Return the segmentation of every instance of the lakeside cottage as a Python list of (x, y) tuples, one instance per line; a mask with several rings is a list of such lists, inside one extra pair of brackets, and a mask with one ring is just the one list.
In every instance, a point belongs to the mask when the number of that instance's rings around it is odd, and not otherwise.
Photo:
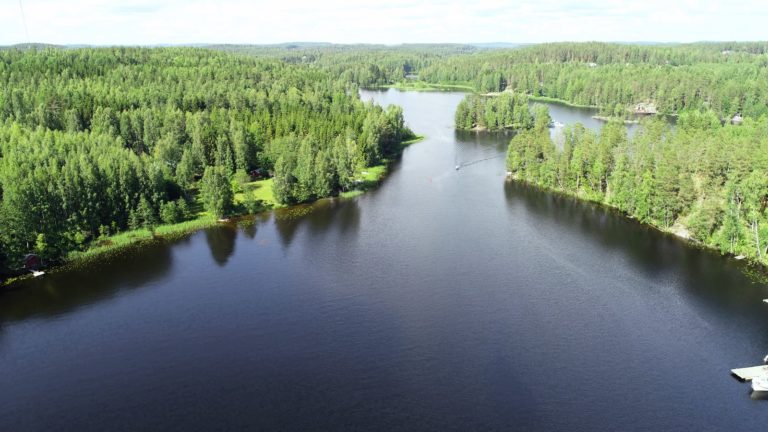
[(25, 270), (29, 270), (31, 271), (39, 269), (42, 265), (42, 261), (38, 254), (26, 254), (22, 261), (23, 266)]
[(269, 178), (270, 176), (269, 172), (266, 170), (261, 168), (257, 168), (257, 169), (252, 170), (248, 173), (252, 179), (258, 179)]

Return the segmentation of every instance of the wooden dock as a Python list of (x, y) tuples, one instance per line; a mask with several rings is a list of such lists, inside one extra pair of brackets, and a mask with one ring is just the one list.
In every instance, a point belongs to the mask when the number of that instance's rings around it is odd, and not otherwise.
[(746, 368), (732, 369), (731, 372), (734, 376), (743, 381), (749, 381), (756, 377), (763, 375), (768, 375), (768, 365), (764, 365), (760, 366), (748, 367)]

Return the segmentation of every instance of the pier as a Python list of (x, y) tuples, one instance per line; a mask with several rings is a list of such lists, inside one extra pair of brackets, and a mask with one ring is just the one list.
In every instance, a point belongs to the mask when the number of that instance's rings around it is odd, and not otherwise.
[(732, 375), (733, 375), (742, 381), (750, 381), (754, 378), (764, 375), (768, 375), (768, 365), (763, 365), (761, 366), (757, 366), (744, 368), (732, 369), (731, 371)]

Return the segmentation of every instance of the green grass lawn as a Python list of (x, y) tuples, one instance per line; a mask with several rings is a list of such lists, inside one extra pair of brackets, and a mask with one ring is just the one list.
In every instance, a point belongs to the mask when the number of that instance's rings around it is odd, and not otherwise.
[[(263, 201), (266, 205), (274, 208), (282, 206), (274, 198), (273, 188), (274, 178), (268, 178), (270, 179), (258, 180), (244, 184), (244, 188), (247, 190), (254, 190), (256, 199)], [(243, 192), (235, 194), (235, 203), (242, 203), (244, 199), (244, 194)]]
[(388, 170), (388, 164), (384, 164), (368, 167), (367, 167), (356, 172), (355, 174), (356, 188), (342, 192), (338, 195), (342, 198), (351, 198), (359, 196), (363, 194), (368, 190), (376, 186), (379, 182), (386, 174)]
[(360, 171), (358, 176), (355, 178), (360, 179), (364, 182), (376, 182), (382, 178), (387, 172), (387, 165), (383, 164), (378, 166), (367, 167)]

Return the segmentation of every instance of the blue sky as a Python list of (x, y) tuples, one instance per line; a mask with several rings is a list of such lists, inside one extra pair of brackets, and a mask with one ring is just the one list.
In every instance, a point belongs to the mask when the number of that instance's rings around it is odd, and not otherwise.
[(404, 1), (296, 0), (228, 0), (212, 1), (190, 0), (0, 0), (0, 45), (31, 41), (64, 44), (101, 44), (274, 43), (294, 41), (317, 41), (342, 43), (513, 42), (583, 41), (587, 40), (628, 41), (768, 40), (768, 5), (765, 1), (745, 0), (734, 2), (699, 0), (645, 0), (626, 2), (599, 0), (463, 0)]

